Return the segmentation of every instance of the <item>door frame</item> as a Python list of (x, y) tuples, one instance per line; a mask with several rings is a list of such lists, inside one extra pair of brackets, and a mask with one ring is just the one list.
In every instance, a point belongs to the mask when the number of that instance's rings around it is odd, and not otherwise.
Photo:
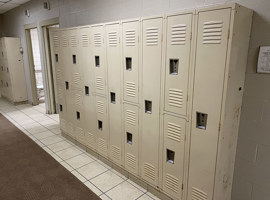
[(32, 105), (34, 106), (39, 104), (37, 92), (36, 81), (34, 69), (34, 61), (33, 57), (32, 46), (30, 30), (31, 29), (37, 28), (37, 24), (35, 23), (31, 23), (33, 24), (28, 24), (24, 25), (25, 34), (26, 40), (27, 49), (28, 59), (29, 70), (30, 76), (31, 87), (32, 97)]
[(45, 97), (46, 113), (51, 114), (57, 113), (56, 104), (56, 94), (54, 84), (54, 71), (51, 58), (50, 45), (49, 33), (48, 26), (59, 24), (59, 18), (57, 17), (58, 18), (54, 18), (46, 20), (40, 22), (41, 34), (42, 52), (42, 56), (44, 72), (45, 81), (44, 82), (46, 86)]

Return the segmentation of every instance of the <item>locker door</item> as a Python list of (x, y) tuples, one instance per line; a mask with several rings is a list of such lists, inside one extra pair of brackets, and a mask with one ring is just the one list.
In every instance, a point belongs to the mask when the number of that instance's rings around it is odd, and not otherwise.
[(97, 119), (96, 123), (97, 131), (97, 147), (98, 153), (106, 157), (108, 156), (108, 147), (109, 133), (108, 126), (109, 128), (108, 121), (107, 100), (106, 98), (100, 96), (96, 96), (96, 111)]
[(60, 37), (61, 44), (60, 42), (61, 48), (60, 56), (59, 58), (62, 62), (61, 61), (62, 65), (63, 73), (62, 73), (64, 80), (64, 84), (68, 83), (70, 86), (72, 83), (72, 70), (70, 60), (68, 59), (69, 57), (70, 52), (69, 45), (69, 31), (67, 30), (64, 30), (60, 31)]
[(138, 103), (139, 101), (139, 47), (139, 21), (134, 21), (130, 22), (124, 22), (122, 26), (123, 26), (123, 61), (124, 65), (123, 67), (124, 93), (124, 99), (125, 101), (129, 101), (134, 103)]
[(79, 30), (77, 29), (73, 29), (69, 31), (69, 36), (70, 52), (69, 57), (65, 59), (68, 59), (69, 61), (69, 65), (71, 66), (72, 78), (72, 82), (71, 88), (76, 90), (80, 90), (81, 91), (83, 86), (82, 77), (81, 64), (82, 56), (81, 52), (82, 50), (79, 45), (79, 35), (80, 37)]
[(92, 29), (91, 33), (92, 37), (91, 38), (93, 50), (93, 54), (91, 60), (92, 66), (94, 67), (95, 79), (95, 91), (97, 94), (106, 95), (106, 76), (107, 70), (106, 51), (106, 47), (104, 38), (105, 36), (105, 31), (103, 25), (99, 25), (101, 26), (93, 26)]
[(139, 151), (139, 108), (136, 106), (126, 103), (125, 102), (124, 107), (125, 123), (124, 121), (125, 127), (124, 131), (125, 135), (125, 168), (130, 172), (136, 175), (138, 175)]
[(163, 190), (172, 196), (180, 200), (182, 196), (182, 189), (184, 169), (184, 157), (185, 133), (186, 123), (185, 119), (180, 118), (165, 114), (164, 117), (164, 135), (163, 158)]
[(122, 164), (122, 155), (121, 157), (122, 147), (122, 120), (121, 114), (122, 116), (122, 93), (121, 89), (122, 85), (121, 68), (122, 63), (121, 54), (121, 46), (120, 42), (121, 32), (121, 27), (119, 23), (112, 24), (106, 25), (106, 33), (107, 55), (108, 81), (109, 99), (109, 126), (110, 142), (109, 146), (110, 150), (110, 158), (118, 164)]
[(142, 100), (143, 98), (142, 107), (142, 118), (141, 159), (141, 165), (142, 175), (143, 179), (156, 186), (158, 185), (159, 147), (160, 127), (159, 129), (160, 121), (160, 113), (159, 109), (160, 105), (160, 86), (161, 82), (160, 80), (162, 60), (162, 36), (163, 18), (155, 18), (151, 19), (143, 20), (142, 24), (143, 38), (143, 53), (142, 62), (143, 75), (142, 80), (143, 84), (142, 91)]
[(194, 199), (196, 195), (202, 199), (212, 199), (213, 193), (214, 180), (219, 132), (219, 128), (221, 109), (226, 61), (226, 57), (231, 9), (222, 9), (220, 10), (216, 10), (203, 12), (199, 12), (198, 19), (198, 28), (197, 43), (194, 88), (194, 94), (192, 116), (191, 141), (190, 158), (190, 164), (189, 187), (188, 199)]
[(187, 107), (186, 108), (187, 100), (188, 80), (189, 76), (190, 56), (191, 39), (192, 19), (192, 14), (185, 14), (187, 15), (169, 16), (167, 19), (167, 46), (166, 51), (165, 90), (165, 110), (179, 114), (186, 115)]

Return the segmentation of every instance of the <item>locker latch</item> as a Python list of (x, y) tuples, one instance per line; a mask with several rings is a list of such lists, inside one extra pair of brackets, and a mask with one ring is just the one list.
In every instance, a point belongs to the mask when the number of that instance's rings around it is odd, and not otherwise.
[(178, 73), (178, 71), (179, 59), (170, 59), (170, 75), (177, 75)]
[(58, 62), (58, 54), (55, 54), (55, 61)]
[(67, 81), (65, 81), (66, 90), (69, 90), (69, 82)]
[(152, 101), (145, 100), (145, 113), (151, 114), (152, 112)]
[(207, 120), (208, 114), (197, 112), (196, 113), (196, 127), (200, 129), (206, 130), (207, 122)]
[(98, 128), (101, 132), (102, 131), (103, 127), (102, 121), (98, 120)]
[(132, 144), (132, 134), (128, 132), (126, 132), (127, 139), (127, 143), (130, 144)]
[(115, 104), (116, 102), (116, 94), (114, 92), (110, 92), (110, 95), (111, 103)]
[(132, 58), (130, 57), (126, 57), (126, 70), (131, 71), (132, 69)]
[(175, 157), (175, 152), (171, 150), (167, 149), (167, 162), (171, 164), (174, 164), (175, 159), (174, 161)]
[(96, 67), (100, 67), (100, 57), (99, 56), (95, 56), (95, 65)]
[(85, 86), (85, 95), (88, 96), (89, 96), (89, 87), (87, 86)]
[(59, 105), (60, 111), (61, 113), (63, 110), (63, 106), (61, 104)]
[(80, 112), (77, 111), (76, 113), (77, 119), (78, 120), (80, 120)]
[(74, 64), (76, 64), (76, 55), (72, 55), (73, 63)]

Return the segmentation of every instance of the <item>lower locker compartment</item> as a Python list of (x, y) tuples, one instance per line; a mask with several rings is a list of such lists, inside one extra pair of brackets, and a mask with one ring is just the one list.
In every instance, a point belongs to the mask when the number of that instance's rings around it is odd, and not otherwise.
[(124, 106), (124, 149), (125, 161), (124, 163), (125, 169), (133, 174), (138, 175), (139, 167), (139, 108), (136, 106), (129, 104), (125, 103)]
[(182, 189), (184, 169), (185, 142), (184, 144), (185, 139), (186, 120), (181, 118), (165, 114), (164, 117), (164, 132), (163, 139), (164, 143), (163, 148), (163, 168), (162, 177), (163, 175), (162, 187), (163, 191), (176, 199), (181, 199), (182, 193)]
[(108, 156), (108, 149), (109, 133), (108, 126), (109, 128), (108, 121), (107, 100), (106, 98), (100, 96), (96, 96), (96, 108), (97, 118), (96, 122), (97, 134), (97, 149), (98, 153), (107, 158)]

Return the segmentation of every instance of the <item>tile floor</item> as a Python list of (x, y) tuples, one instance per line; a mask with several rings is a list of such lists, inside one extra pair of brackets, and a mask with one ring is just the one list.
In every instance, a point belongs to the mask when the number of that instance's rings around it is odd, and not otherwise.
[(45, 114), (45, 105), (44, 103), (37, 106), (32, 106), (28, 104), (20, 105), (16, 106), (0, 98), (0, 112), (15, 125), (40, 146), (74, 175), (102, 199), (105, 200), (134, 200), (132, 199), (141, 200), (159, 200), (155, 196), (120, 174), (99, 160), (89, 154), (61, 136), (61, 132), (59, 126), (59, 118), (57, 114), (51, 115)]

